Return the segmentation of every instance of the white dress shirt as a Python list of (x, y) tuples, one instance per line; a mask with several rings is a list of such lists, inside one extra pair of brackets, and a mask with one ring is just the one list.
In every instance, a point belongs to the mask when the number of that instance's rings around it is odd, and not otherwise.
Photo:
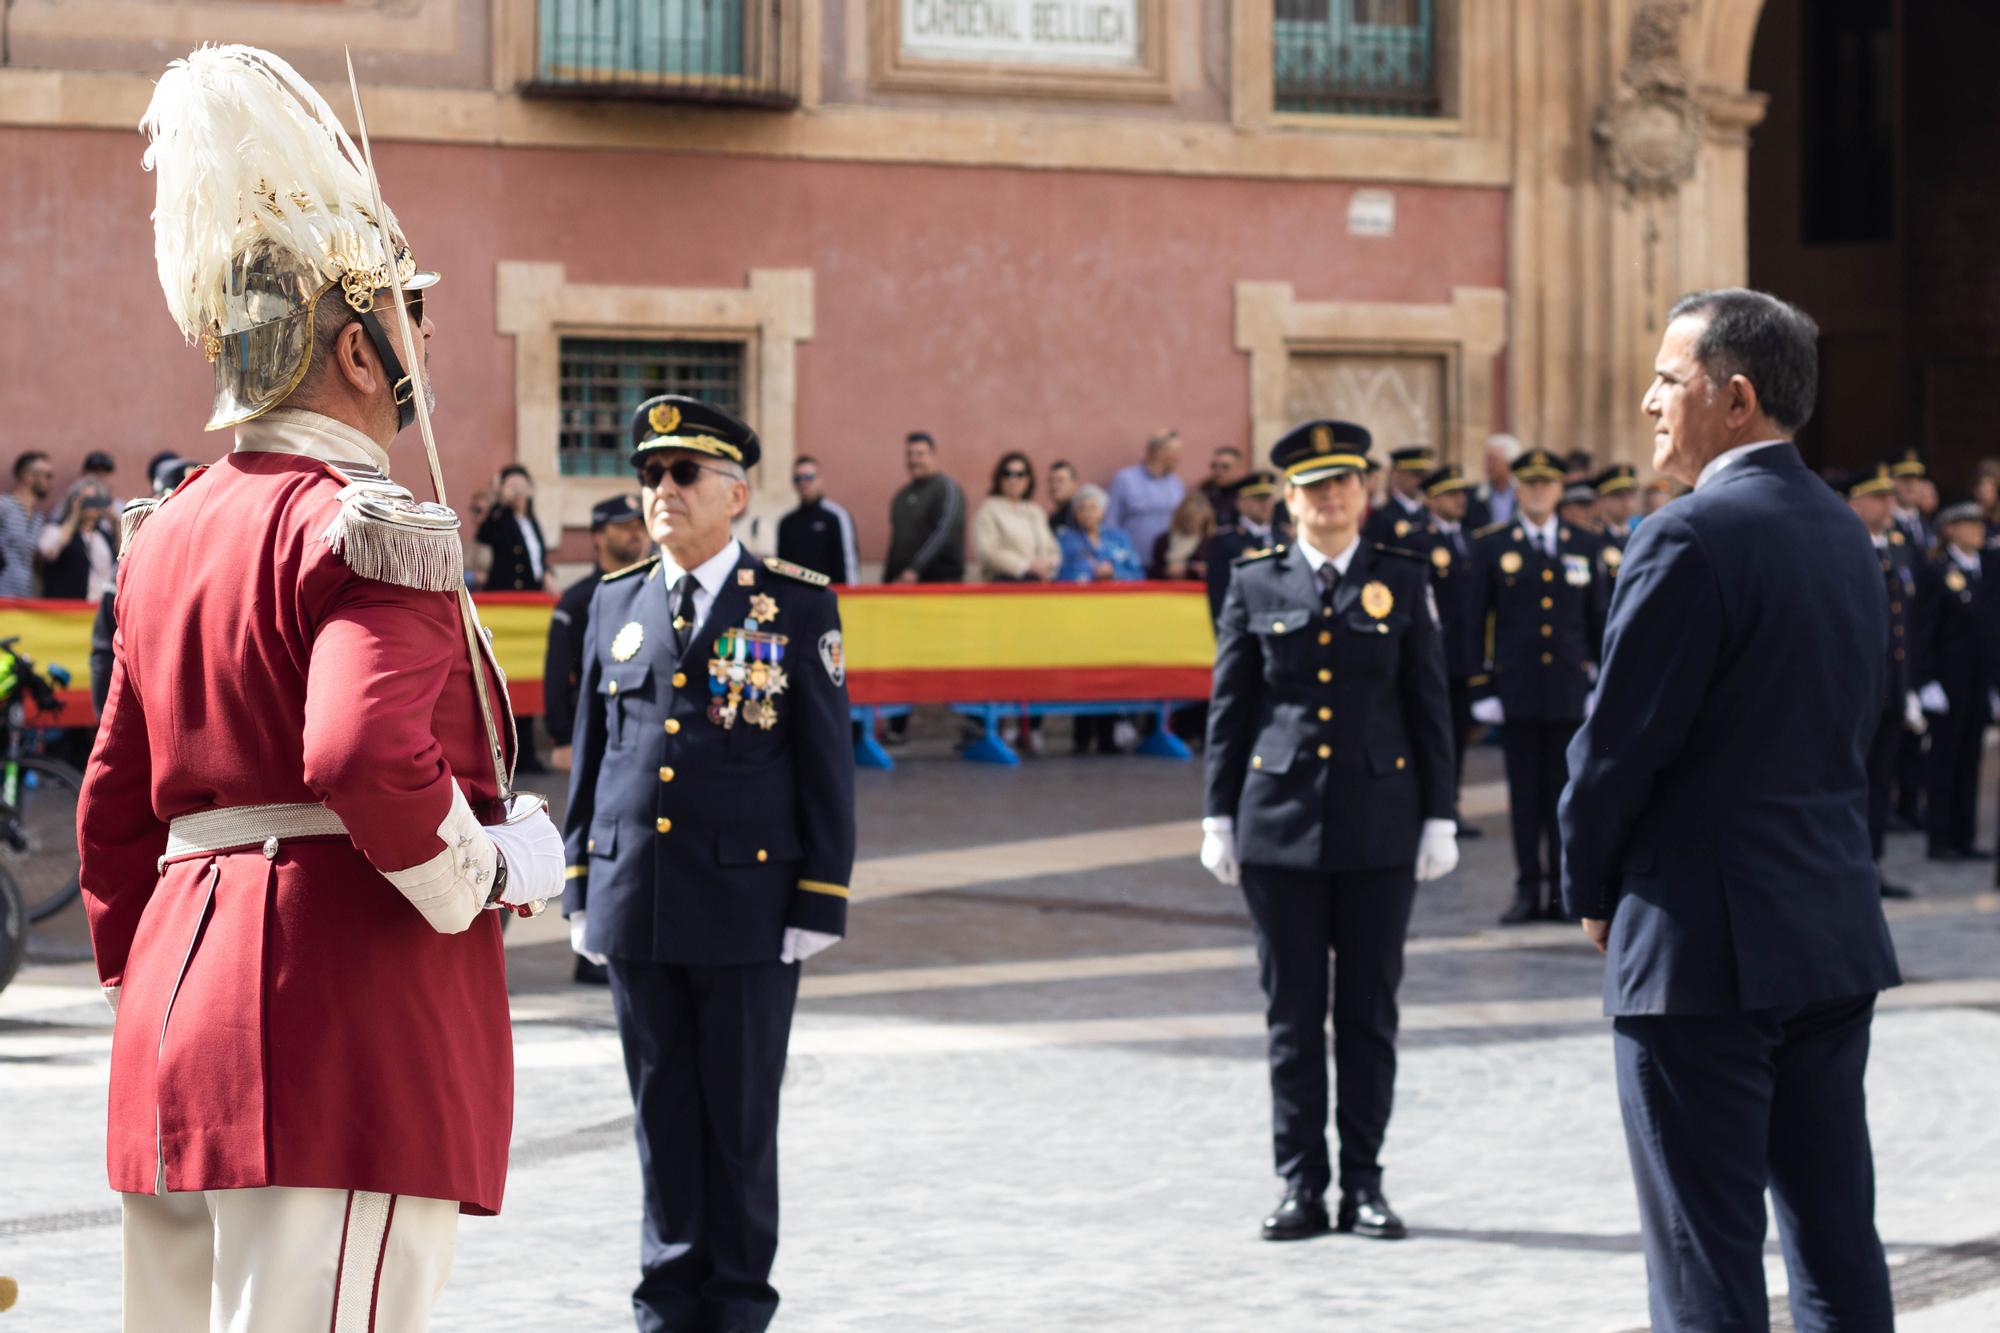
[(1305, 557), (1316, 579), (1323, 565), (1331, 563), (1339, 576), (1344, 576), (1361, 543), (1358, 534), (1339, 555), (1330, 556), (1318, 550), (1301, 534), (1295, 543)]
[[(690, 642), (698, 631), (730, 573), (738, 563), (742, 548), (740, 542), (732, 538), (718, 553), (691, 571), (696, 582), (693, 623), (687, 629)], [(678, 610), (681, 596), (680, 581), (685, 573), (671, 555), (662, 550), (660, 567), (671, 610)]]
[(1695, 485), (1696, 491), (1709, 482), (1719, 473), (1751, 453), (1777, 445), (1792, 443), (1788, 440), (1774, 439), (1741, 445), (1726, 451), (1710, 461), (1698, 475)]
[(1553, 514), (1539, 527), (1523, 514), (1517, 518), (1518, 525), (1527, 535), (1532, 544), (1540, 551), (1552, 557), (1557, 554), (1558, 520)]

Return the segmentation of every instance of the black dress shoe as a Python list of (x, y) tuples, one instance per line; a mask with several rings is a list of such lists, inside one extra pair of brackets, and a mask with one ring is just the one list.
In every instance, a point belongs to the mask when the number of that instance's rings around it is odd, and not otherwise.
[(1916, 896), (1913, 889), (1883, 881), (1880, 886), (1880, 896), (1886, 900), (1903, 900), (1912, 899)]
[(1338, 1231), (1370, 1238), (1395, 1240), (1406, 1238), (1408, 1233), (1405, 1224), (1393, 1210), (1379, 1189), (1349, 1191), (1344, 1189), (1339, 1207), (1337, 1227)]
[(1540, 912), (1537, 900), (1532, 897), (1519, 897), (1499, 916), (1499, 923), (1503, 925), (1511, 925), (1535, 922), (1540, 919)]
[(608, 986), (608, 969), (605, 965), (597, 964), (579, 955), (575, 959), (573, 979), (578, 984)]
[(1327, 1233), (1330, 1229), (1328, 1213), (1323, 1197), (1315, 1191), (1296, 1188), (1288, 1190), (1274, 1211), (1262, 1220), (1261, 1237), (1268, 1241), (1300, 1240)]
[(1978, 861), (1995, 859), (1993, 850), (1967, 846), (1956, 849), (1958, 855), (1961, 859)]
[(1475, 825), (1461, 820), (1457, 822), (1457, 837), (1461, 840), (1481, 839), (1484, 835), (1482, 829)]

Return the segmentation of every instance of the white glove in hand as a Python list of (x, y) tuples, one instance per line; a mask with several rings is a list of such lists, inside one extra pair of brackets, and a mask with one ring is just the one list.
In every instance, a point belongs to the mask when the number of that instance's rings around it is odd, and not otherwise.
[(1945, 691), (1940, 682), (1932, 681), (1922, 686), (1918, 693), (1918, 697), (1923, 713), (1942, 715), (1950, 712), (1950, 704)]
[(1921, 735), (1927, 731), (1927, 721), (1916, 691), (1906, 693), (1904, 717), (1908, 730), (1914, 734)]
[(1239, 874), (1233, 830), (1233, 819), (1227, 816), (1205, 817), (1202, 822), (1203, 841), (1200, 853), (1200, 863), (1224, 886), (1233, 886), (1238, 882)]
[(1496, 695), (1472, 702), (1470, 710), (1472, 718), (1483, 725), (1496, 726), (1504, 723), (1504, 712), (1501, 702)]
[(804, 961), (839, 942), (841, 936), (795, 927), (786, 927), (781, 948), (780, 962), (787, 964)]
[(1451, 872), (1458, 865), (1459, 853), (1457, 846), (1455, 821), (1446, 819), (1426, 819), (1423, 824), (1415, 867), (1415, 877), (1418, 882), (1428, 882)]
[(485, 832), (507, 861), (508, 881), (500, 901), (513, 906), (559, 897), (563, 891), (564, 854), (562, 836), (547, 812), (546, 802), (538, 796), (525, 793), (514, 796), (506, 823), (486, 827)]
[(107, 986), (101, 988), (103, 995), (115, 1018), (117, 1012), (121, 986)]
[(600, 967), (607, 965), (608, 955), (589, 951), (584, 945), (587, 912), (575, 912), (568, 920), (572, 952), (588, 961)]

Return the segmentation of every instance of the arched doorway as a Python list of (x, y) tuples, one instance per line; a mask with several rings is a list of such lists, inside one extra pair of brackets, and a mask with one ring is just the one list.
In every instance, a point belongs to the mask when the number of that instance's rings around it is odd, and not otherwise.
[(1769, 97), (1763, 122), (1752, 133), (1746, 184), (1749, 281), (1804, 305), (1823, 328), (1821, 398), (1802, 443), (1816, 466), (1862, 466), (1918, 448), (1928, 460), (1947, 500), (1967, 493), (1979, 458), (2000, 453), (1989, 402), (2000, 372), (2000, 84), (1986, 67), (2000, 28), (2000, 6), (1923, 4), (1920, 0), (1764, 0), (1747, 71), (1748, 87)]

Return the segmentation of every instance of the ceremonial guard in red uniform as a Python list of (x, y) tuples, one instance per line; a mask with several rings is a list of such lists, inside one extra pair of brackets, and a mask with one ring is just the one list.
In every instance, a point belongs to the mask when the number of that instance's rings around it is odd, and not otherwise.
[(123, 1194), (126, 1330), (421, 1329), (449, 1270), (458, 1212), (493, 1213), (501, 1206), (512, 1114), (511, 1028), (497, 905), (529, 907), (561, 890), (560, 839), (537, 797), (510, 797), (505, 684), (469, 614), (455, 514), (389, 481), (389, 442), (425, 408), (428, 386), (411, 354), (434, 333), (422, 306), (435, 274), (419, 273), (366, 165), (321, 97), (281, 60), (247, 47), (205, 48), (168, 68), (147, 113), (159, 272), (171, 314), (215, 365), (212, 429), (234, 427), (235, 448), (160, 502), (127, 507), (111, 684), (80, 805), (81, 875), (98, 969), (114, 1010), (107, 1142), (110, 1185)]

